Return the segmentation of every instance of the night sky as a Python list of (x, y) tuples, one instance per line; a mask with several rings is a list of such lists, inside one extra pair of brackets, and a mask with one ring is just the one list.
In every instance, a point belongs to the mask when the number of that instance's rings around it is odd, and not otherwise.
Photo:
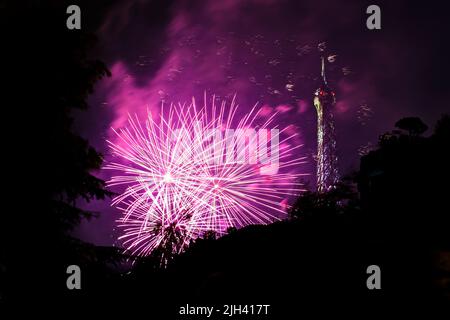
[[(83, 28), (96, 33), (99, 42), (93, 56), (105, 61), (113, 75), (99, 84), (89, 102), (91, 107), (88, 112), (77, 114), (77, 130), (108, 158), (105, 140), (112, 137), (111, 127), (119, 128), (126, 124), (127, 113), (145, 115), (147, 108), (157, 111), (162, 100), (169, 103), (190, 101), (192, 95), (201, 100), (205, 91), (208, 97), (214, 94), (226, 100), (235, 94), (243, 112), (257, 103), (270, 112), (279, 111), (279, 126), (291, 125), (304, 145), (300, 153), (309, 157), (309, 164), (304, 168), (315, 180), (313, 155), (316, 147), (316, 115), (312, 100), (313, 93), (318, 84), (320, 69), (318, 43), (325, 43), (327, 56), (331, 56), (327, 74), (330, 86), (336, 91), (337, 99), (335, 115), (340, 172), (346, 174), (358, 169), (360, 155), (376, 145), (379, 135), (393, 128), (395, 121), (406, 116), (419, 116), (431, 127), (443, 112), (449, 112), (448, 102), (450, 97), (448, 76), (450, 72), (448, 34), (449, 25), (443, 1), (412, 4), (408, 1), (326, 1), (322, 0), (294, 1), (255, 0), (249, 1), (227, 0), (215, 1), (123, 1), (81, 2)], [(77, 233), (83, 239), (99, 244), (110, 245), (116, 242), (116, 235), (113, 230), (118, 211), (110, 207), (110, 200), (86, 205), (101, 212), (100, 218), (82, 223)], [(366, 26), (366, 7), (371, 4), (380, 5), (382, 15), (382, 30), (368, 30)], [(102, 171), (97, 175), (107, 180), (109, 174)]]

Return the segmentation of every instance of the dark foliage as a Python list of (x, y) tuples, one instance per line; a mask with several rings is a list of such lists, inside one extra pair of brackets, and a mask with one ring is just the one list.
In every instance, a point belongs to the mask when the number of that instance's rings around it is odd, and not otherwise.
[(98, 248), (70, 237), (70, 232), (82, 219), (94, 217), (96, 213), (80, 209), (76, 203), (78, 199), (103, 199), (110, 195), (103, 181), (94, 175), (102, 163), (102, 156), (73, 130), (72, 110), (84, 110), (88, 107), (87, 98), (98, 80), (110, 74), (103, 62), (88, 58), (88, 52), (95, 43), (95, 37), (82, 31), (69, 31), (65, 26), (67, 2), (36, 4), (34, 0), (20, 3), (12, 2), (2, 3), (1, 30), (7, 33), (1, 38), (8, 44), (2, 48), (6, 89), (2, 101), (4, 113), (4, 150), (8, 150), (3, 187), (9, 191), (3, 202), (12, 205), (7, 208), (3, 205), (1, 228), (0, 256), (1, 276), (0, 301), (4, 303), (31, 301), (53, 301), (71, 295), (65, 290), (66, 268), (72, 264), (80, 265), (87, 275), (94, 274), (97, 282), (112, 273), (109, 266), (123, 259), (117, 249)]
[(428, 128), (428, 126), (427, 125), (423, 123), (421, 119), (417, 117), (408, 117), (406, 118), (400, 119), (400, 120), (396, 122), (395, 126), (400, 129), (405, 130), (410, 134), (408, 135), (420, 135), (424, 133)]

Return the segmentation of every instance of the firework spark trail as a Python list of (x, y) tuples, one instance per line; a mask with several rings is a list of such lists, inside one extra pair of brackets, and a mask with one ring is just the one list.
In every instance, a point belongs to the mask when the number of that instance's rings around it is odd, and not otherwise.
[[(112, 204), (123, 212), (118, 224), (124, 234), (119, 238), (133, 255), (147, 255), (157, 248), (176, 238), (179, 243), (172, 249), (174, 254), (184, 250), (191, 240), (203, 236), (208, 230), (223, 235), (229, 227), (241, 227), (251, 224), (266, 224), (286, 216), (286, 211), (281, 204), (285, 199), (298, 194), (303, 190), (298, 178), (306, 174), (299, 173), (299, 166), (305, 162), (305, 157), (295, 157), (293, 151), (302, 146), (290, 146), (293, 135), (280, 139), (285, 130), (271, 130), (276, 114), (274, 114), (261, 125), (256, 124), (260, 112), (256, 105), (238, 122), (236, 116), (237, 106), (234, 99), (229, 106), (223, 101), (217, 108), (214, 96), (212, 105), (209, 109), (206, 104), (199, 109), (194, 99), (191, 104), (170, 105), (167, 111), (162, 105), (161, 115), (155, 120), (150, 112), (144, 125), (135, 117), (129, 116), (128, 127), (115, 131), (119, 139), (117, 143), (108, 141), (112, 152), (119, 160), (107, 164), (105, 168), (121, 174), (112, 177), (108, 182), (108, 186), (126, 185), (125, 191), (113, 199)], [(267, 139), (270, 131), (270, 157), (278, 156), (276, 167), (269, 161), (255, 162), (256, 158), (267, 159)], [(249, 147), (234, 154), (235, 145), (253, 146), (254, 150)], [(254, 133), (257, 126), (259, 133), (249, 137), (247, 133)], [(256, 146), (256, 136), (263, 140)], [(230, 144), (231, 139), (236, 139), (234, 144)], [(235, 122), (237, 127), (231, 129)]]

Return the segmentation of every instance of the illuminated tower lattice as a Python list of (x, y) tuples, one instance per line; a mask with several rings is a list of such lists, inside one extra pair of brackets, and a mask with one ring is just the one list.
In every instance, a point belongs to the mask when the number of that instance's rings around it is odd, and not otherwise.
[(314, 100), (314, 105), (316, 108), (318, 121), (317, 122), (317, 137), (318, 141), (317, 148), (317, 190), (320, 192), (325, 192), (335, 186), (339, 178), (337, 163), (336, 146), (334, 127), (333, 113), (332, 112), (336, 102), (335, 94), (329, 87), (326, 80), (325, 71), (325, 61), (322, 55), (321, 62), (322, 66), (321, 71), (321, 84), (315, 93)]

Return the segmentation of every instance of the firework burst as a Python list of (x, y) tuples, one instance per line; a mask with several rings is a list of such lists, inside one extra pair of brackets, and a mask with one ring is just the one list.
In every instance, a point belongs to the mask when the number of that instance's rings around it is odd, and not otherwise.
[(286, 217), (286, 201), (301, 192), (299, 166), (305, 162), (305, 157), (295, 157), (294, 151), (302, 145), (293, 145), (292, 134), (281, 139), (285, 134), (273, 124), (276, 113), (262, 122), (256, 105), (243, 118), (237, 119), (236, 112), (238, 108), (234, 99), (229, 106), (223, 101), (218, 107), (213, 96), (211, 107), (198, 107), (194, 99), (191, 104), (170, 105), (168, 109), (163, 106), (157, 119), (149, 111), (146, 123), (141, 123), (137, 117), (129, 117), (128, 126), (116, 131), (117, 142), (107, 141), (117, 161), (112, 161), (105, 166), (115, 174), (108, 182), (108, 186), (125, 185), (125, 191), (113, 199), (113, 205), (118, 207), (122, 213), (117, 225), (124, 231), (120, 239), (132, 255), (145, 256), (164, 247), (166, 257), (182, 252), (192, 240), (212, 231), (218, 235), (223, 235), (229, 227), (241, 227), (251, 224), (266, 224)]

